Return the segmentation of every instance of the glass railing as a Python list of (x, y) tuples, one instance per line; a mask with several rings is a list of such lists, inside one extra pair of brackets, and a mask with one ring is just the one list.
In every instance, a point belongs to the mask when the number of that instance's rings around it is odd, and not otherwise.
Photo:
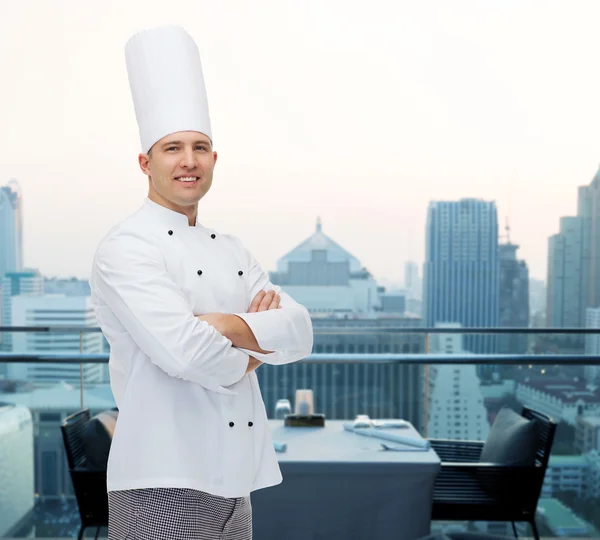
[[(285, 403), (294, 410), (296, 389), (312, 389), (315, 401), (315, 411), (330, 420), (354, 419), (359, 413), (375, 418), (402, 418), (410, 421), (424, 437), (467, 440), (485, 440), (497, 413), (504, 405), (520, 411), (523, 405), (554, 417), (558, 424), (552, 454), (538, 507), (538, 525), (542, 536), (579, 536), (600, 538), (600, 352), (595, 349), (599, 331), (576, 329), (529, 329), (395, 328), (392, 323), (314, 320), (314, 353), (302, 362), (280, 366), (262, 365), (257, 372), (268, 416), (272, 419), (280, 417)], [(0, 410), (0, 537), (76, 538), (79, 522), (59, 426), (66, 416), (87, 407), (93, 414), (114, 407), (107, 369), (109, 350), (97, 328), (10, 328), (11, 340), (3, 340), (4, 351), (0, 355)], [(433, 522), (432, 530), (464, 530), (513, 535), (509, 523), (467, 522)], [(528, 525), (517, 524), (520, 535), (531, 536)], [(467, 352), (467, 346), (479, 352)]]

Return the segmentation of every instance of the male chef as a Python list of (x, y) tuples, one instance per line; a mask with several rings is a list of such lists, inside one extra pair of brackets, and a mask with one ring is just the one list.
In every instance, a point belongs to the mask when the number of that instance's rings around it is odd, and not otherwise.
[[(111, 386), (119, 413), (108, 462), (109, 540), (250, 539), (252, 535), (250, 492), (282, 482), (256, 374), (261, 363), (280, 364), (294, 362), (310, 354), (313, 341), (312, 326), (308, 311), (270, 282), (268, 276), (238, 238), (212, 229), (200, 223), (197, 205), (211, 187), (216, 159), (200, 57), (193, 39), (180, 27), (168, 26), (143, 31), (130, 38), (125, 47), (126, 63), (141, 141), (140, 168), (148, 178), (148, 195), (140, 209), (111, 229), (96, 248), (90, 280), (95, 313), (111, 348), (109, 365)], [(244, 219), (252, 219), (250, 208)]]

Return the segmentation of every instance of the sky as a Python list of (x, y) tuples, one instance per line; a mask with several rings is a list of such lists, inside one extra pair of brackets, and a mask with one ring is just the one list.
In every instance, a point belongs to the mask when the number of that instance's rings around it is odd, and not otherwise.
[(165, 24), (180, 24), (193, 36), (200, 50), (206, 82), (215, 148), (220, 153), (212, 189), (199, 205), (200, 223), (240, 237), (266, 269), (273, 270), (278, 259), (314, 232), (317, 216), (321, 217), (324, 232), (353, 254), (385, 285), (401, 282), (405, 260), (423, 261), (428, 201), (471, 197), (496, 201), (502, 231), (508, 219), (512, 243), (520, 244), (519, 256), (527, 261), (532, 278), (546, 279), (548, 237), (558, 232), (560, 216), (576, 214), (577, 187), (591, 182), (600, 163), (600, 72), (597, 68), (599, 1), (369, 1), (332, 0), (116, 1), (0, 0), (0, 186), (15, 177), (24, 192), (24, 265), (40, 269), (44, 275), (88, 277), (94, 251), (107, 230), (139, 208), (147, 193), (147, 179), (138, 168), (139, 138), (124, 59), (124, 42), (138, 30)]

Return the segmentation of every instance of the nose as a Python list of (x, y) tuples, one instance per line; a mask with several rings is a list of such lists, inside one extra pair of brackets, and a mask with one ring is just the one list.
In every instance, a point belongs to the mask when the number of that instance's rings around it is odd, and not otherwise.
[(182, 154), (181, 163), (181, 167), (189, 169), (194, 169), (197, 164), (196, 158), (194, 152), (192, 148), (186, 148)]

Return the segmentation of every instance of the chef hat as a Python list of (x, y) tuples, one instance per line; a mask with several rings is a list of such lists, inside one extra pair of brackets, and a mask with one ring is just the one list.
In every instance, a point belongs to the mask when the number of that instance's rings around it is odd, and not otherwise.
[(183, 28), (176, 26), (164, 26), (139, 32), (129, 39), (125, 47), (125, 55), (129, 80), (143, 152), (147, 153), (156, 142), (169, 134), (181, 131), (195, 131), (203, 133), (212, 140), (207, 98), (202, 68), (198, 49), (193, 39)]

